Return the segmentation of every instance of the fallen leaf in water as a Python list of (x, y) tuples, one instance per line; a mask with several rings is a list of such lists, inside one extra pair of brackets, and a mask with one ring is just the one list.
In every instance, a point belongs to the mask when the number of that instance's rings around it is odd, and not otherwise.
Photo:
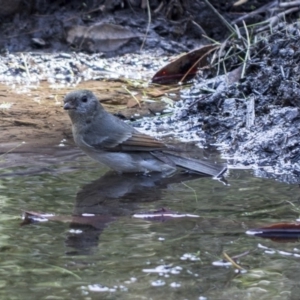
[(299, 240), (300, 236), (300, 223), (296, 222), (292, 223), (277, 223), (267, 226), (255, 229), (251, 229), (246, 232), (246, 234), (260, 237), (267, 238), (277, 241), (283, 241), (285, 240), (289, 242), (292, 240)]
[(51, 214), (47, 213), (43, 213), (30, 211), (24, 211), (22, 217), (22, 221), (21, 225), (27, 225), (35, 223), (45, 222), (50, 221), (54, 221), (66, 223), (76, 224), (89, 225), (95, 228), (102, 228), (107, 223), (114, 221), (117, 218), (107, 215), (87, 214), (64, 216)]
[(114, 51), (116, 50), (126, 43), (132, 38), (139, 37), (140, 35), (132, 32), (132, 31), (124, 27), (118, 25), (105, 23), (97, 24), (88, 27), (84, 26), (76, 26), (70, 27), (66, 29), (67, 35), (67, 42), (71, 44), (76, 45), (78, 49), (82, 50), (86, 50), (92, 52), (103, 52)]
[(165, 221), (170, 219), (188, 217), (196, 218), (200, 217), (198, 215), (186, 214), (176, 212), (163, 208), (160, 209), (152, 212), (138, 213), (134, 214), (133, 217), (135, 218), (139, 218), (154, 221)]

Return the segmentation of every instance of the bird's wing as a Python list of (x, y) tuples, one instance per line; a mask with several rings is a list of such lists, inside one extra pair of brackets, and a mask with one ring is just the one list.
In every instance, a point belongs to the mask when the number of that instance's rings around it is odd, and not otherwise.
[(115, 151), (123, 151), (127, 152), (132, 151), (151, 151), (167, 149), (167, 146), (158, 140), (148, 135), (141, 133), (137, 131), (122, 133), (116, 133), (99, 141), (95, 143), (90, 143), (86, 140), (85, 142), (93, 147), (93, 148), (101, 150), (110, 151), (114, 152)]
[[(166, 149), (167, 148), (163, 143), (151, 136), (141, 133), (132, 127), (132, 126), (109, 114), (105, 114), (101, 119), (97, 119), (91, 126), (90, 125), (84, 135), (85, 143), (91, 146), (95, 149), (106, 151), (150, 151), (162, 149)], [(107, 124), (111, 125), (108, 128)]]
[(119, 144), (119, 148), (120, 146), (122, 151), (151, 151), (158, 150), (167, 149), (166, 145), (153, 137), (150, 136), (136, 131), (132, 133), (131, 137)]

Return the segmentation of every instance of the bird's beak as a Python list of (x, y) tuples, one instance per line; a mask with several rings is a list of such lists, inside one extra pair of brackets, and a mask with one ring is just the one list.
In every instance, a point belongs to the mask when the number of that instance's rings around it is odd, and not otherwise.
[(73, 107), (70, 103), (66, 102), (68, 103), (65, 103), (63, 107), (65, 111), (66, 110), (74, 109), (74, 105)]

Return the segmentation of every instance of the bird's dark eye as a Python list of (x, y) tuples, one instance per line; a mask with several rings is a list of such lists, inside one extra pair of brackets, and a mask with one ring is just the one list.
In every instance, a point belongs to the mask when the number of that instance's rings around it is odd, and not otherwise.
[(88, 99), (87, 100), (87, 96), (83, 96), (81, 99), (82, 102), (86, 103)]

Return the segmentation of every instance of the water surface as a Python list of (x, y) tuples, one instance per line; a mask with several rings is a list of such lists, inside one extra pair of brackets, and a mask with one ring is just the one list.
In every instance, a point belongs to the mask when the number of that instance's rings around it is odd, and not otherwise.
[[(109, 173), (107, 168), (102, 167), (83, 156), (70, 157), (69, 153), (57, 160), (40, 159), (36, 167), (17, 165), (0, 169), (1, 204), (0, 227), (0, 253), (1, 257), (0, 280), (0, 299), (205, 299), (299, 299), (299, 257), (287, 254), (300, 254), (298, 242), (280, 243), (246, 235), (245, 231), (250, 228), (282, 221), (293, 221), (299, 216), (299, 187), (253, 176), (252, 171), (231, 170), (227, 178), (229, 185), (207, 178), (179, 178), (175, 180), (161, 180), (156, 178), (124, 177)], [(134, 218), (135, 213), (152, 211), (162, 208), (197, 216), (154, 221)], [(59, 219), (20, 226), (22, 210), (55, 214)], [(235, 268), (216, 266), (212, 264), (223, 259), (223, 251), (232, 256), (246, 252), (251, 252), (238, 261), (248, 272), (243, 274), (237, 273)], [(96, 213), (98, 217), (88, 221), (78, 215)]]

